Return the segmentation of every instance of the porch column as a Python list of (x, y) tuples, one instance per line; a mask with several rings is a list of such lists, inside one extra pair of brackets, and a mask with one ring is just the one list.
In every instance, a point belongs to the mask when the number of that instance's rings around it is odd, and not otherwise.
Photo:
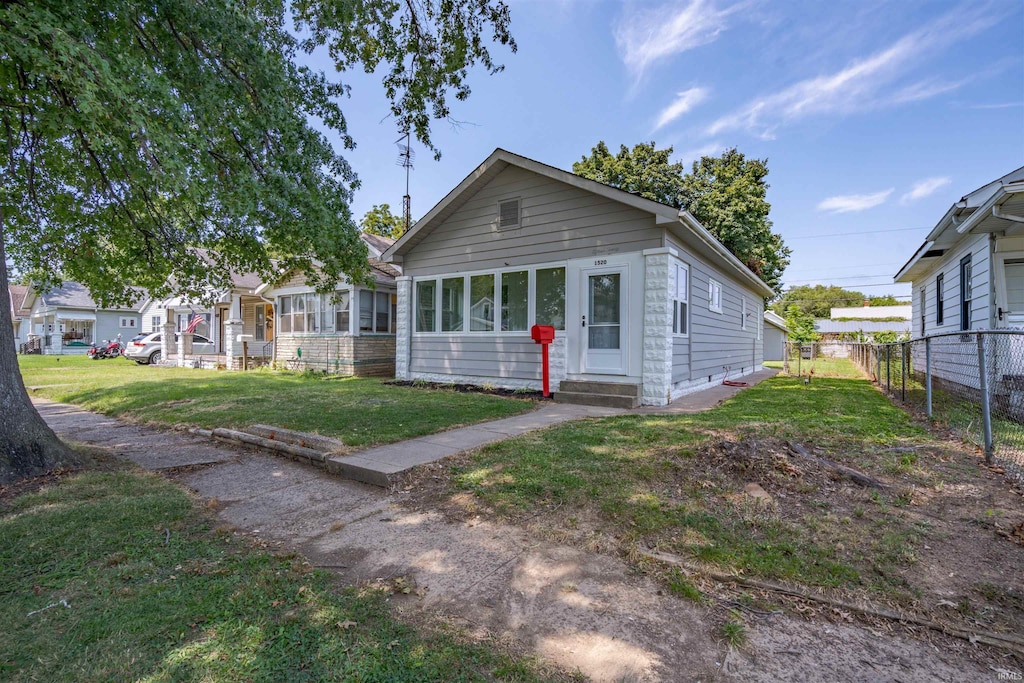
[[(61, 329), (61, 321), (54, 316), (53, 323), (54, 332), (51, 336), (51, 350), (53, 354), (58, 355), (62, 354), (63, 338), (63, 333)], [(93, 339), (94, 343), (99, 340)]]
[(224, 324), (224, 335), (225, 333), (224, 347), (226, 359), (226, 366), (228, 370), (240, 369), (241, 365), (236, 366), (236, 358), (242, 355), (242, 344), (237, 337), (243, 333), (243, 321), (239, 318), (228, 319)]
[(397, 289), (396, 351), (396, 370), (395, 374), (397, 379), (410, 380), (411, 324), (412, 278), (408, 276), (400, 276), (396, 279)]
[(672, 335), (672, 306), (671, 293), (674, 288), (674, 269), (670, 267), (670, 251), (666, 248), (644, 250), (645, 269), (642, 386), (642, 405), (664, 406), (670, 402), (671, 390), (673, 340)]
[(177, 348), (177, 365), (180, 367), (186, 367), (186, 360), (187, 356), (191, 356), (193, 351), (193, 335), (190, 333), (183, 333), (179, 334)]
[(176, 326), (174, 322), (168, 321), (161, 326), (161, 363), (168, 363), (173, 354), (177, 351), (174, 341), (176, 330)]

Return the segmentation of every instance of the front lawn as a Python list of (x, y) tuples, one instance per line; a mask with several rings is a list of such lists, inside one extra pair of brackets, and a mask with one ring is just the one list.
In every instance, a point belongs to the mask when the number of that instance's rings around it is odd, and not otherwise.
[[(778, 376), (745, 391), (711, 411), (693, 415), (627, 415), (569, 423), (486, 447), (453, 463), (445, 489), (423, 495), (427, 502), (445, 501), (450, 514), (489, 514), (525, 524), (555, 540), (620, 554), (651, 570), (645, 555), (653, 552), (680, 557), (693, 571), (741, 575), (896, 602), (906, 607), (963, 604), (965, 617), (987, 619), (986, 625), (1014, 629), (1024, 627), (1024, 611), (1011, 578), (1024, 568), (1024, 551), (1003, 536), (1017, 524), (1024, 531), (1024, 511), (1003, 476), (980, 470), (978, 454), (932, 437), (865, 380)], [(853, 468), (887, 485), (883, 488), (862, 487), (828, 466), (793, 453), (793, 444), (818, 457)], [(688, 597), (700, 597), (693, 584), (676, 572), (663, 574), (668, 590)], [(951, 577), (938, 586), (935, 576)], [(970, 558), (987, 557), (980, 566)]]
[(14, 496), (0, 488), (0, 619), (6, 624), (0, 644), (0, 679), (24, 681), (414, 681), (540, 680), (543, 674), (532, 661), (515, 658), (494, 644), (471, 644), (454, 633), (416, 630), (393, 619), (384, 593), (339, 586), (328, 572), (312, 570), (299, 556), (274, 554), (229, 531), (215, 529), (211, 518), (184, 492), (156, 475), (131, 470), (80, 474), (49, 484), (40, 491)]
[(83, 356), (20, 356), (21, 372), (31, 395), (74, 404), (108, 415), (169, 425), (240, 428), (253, 424), (265, 424), (335, 437), (354, 449), (404, 440), (468, 424), (507, 417), (532, 410), (534, 401), (446, 390), (393, 386), (372, 378), (331, 378), (318, 375), (268, 371), (233, 372), (141, 366), (123, 359), (92, 361)]

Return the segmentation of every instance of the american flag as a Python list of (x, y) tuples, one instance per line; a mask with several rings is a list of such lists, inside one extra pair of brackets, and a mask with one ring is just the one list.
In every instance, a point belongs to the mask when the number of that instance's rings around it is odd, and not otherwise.
[(194, 333), (198, 326), (205, 322), (205, 316), (199, 313), (195, 313), (192, 318), (188, 325), (184, 331), (186, 334), (190, 334)]

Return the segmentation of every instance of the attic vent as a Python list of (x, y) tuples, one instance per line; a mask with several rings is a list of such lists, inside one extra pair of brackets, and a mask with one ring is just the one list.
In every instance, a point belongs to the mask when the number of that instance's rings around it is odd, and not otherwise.
[(520, 226), (520, 199), (504, 200), (499, 203), (498, 211), (499, 217), (499, 229), (503, 229)]
[(946, 250), (942, 249), (934, 249), (925, 252), (921, 258), (933, 258), (943, 256)]

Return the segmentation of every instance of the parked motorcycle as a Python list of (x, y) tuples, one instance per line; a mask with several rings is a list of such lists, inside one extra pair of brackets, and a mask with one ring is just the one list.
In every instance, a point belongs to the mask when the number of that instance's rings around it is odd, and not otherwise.
[(116, 340), (103, 340), (102, 345), (92, 344), (88, 352), (88, 356), (94, 360), (113, 358), (123, 355), (125, 345), (121, 341), (119, 334)]

